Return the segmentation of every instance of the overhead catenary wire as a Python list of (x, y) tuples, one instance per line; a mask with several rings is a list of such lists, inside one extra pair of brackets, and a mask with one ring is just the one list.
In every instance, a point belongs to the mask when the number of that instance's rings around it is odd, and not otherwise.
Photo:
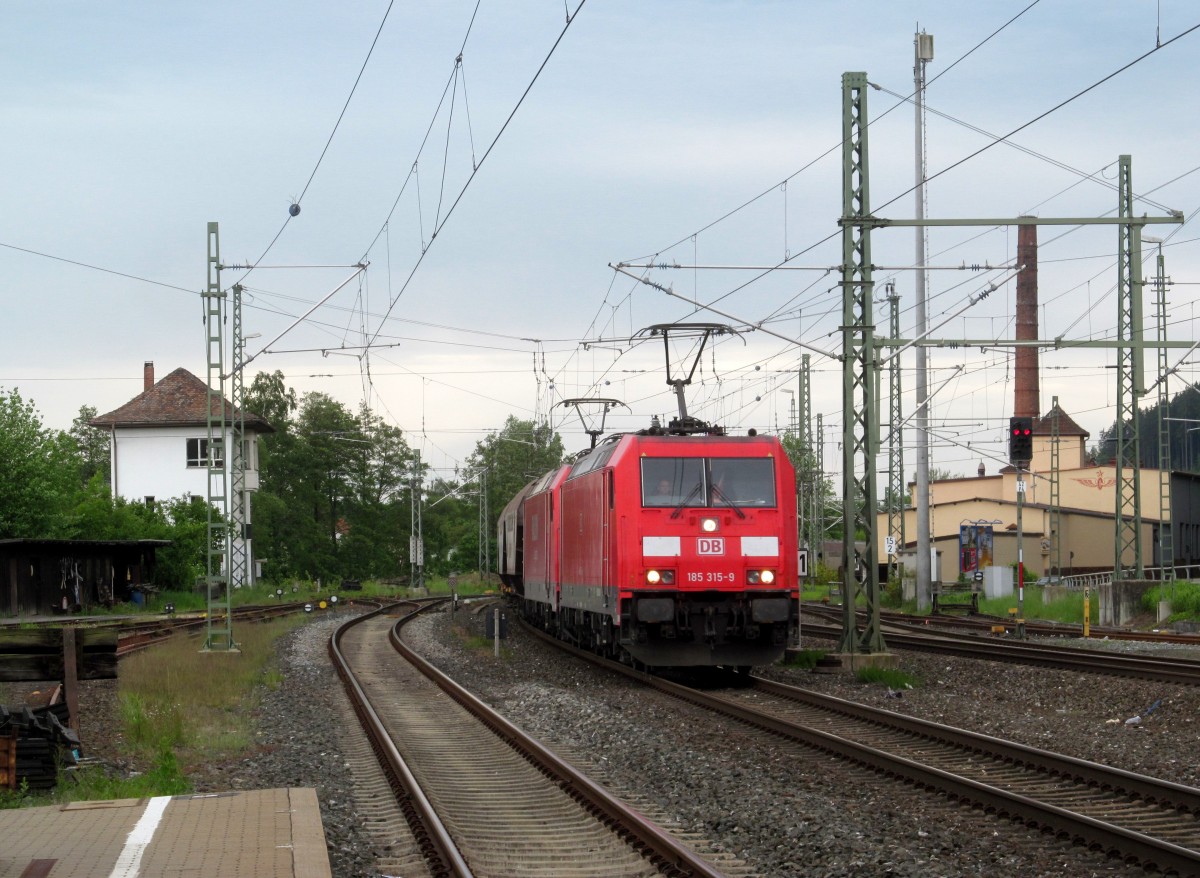
[[(510, 124), (555, 53), (586, 0), (580, 0), (574, 14), (570, 16), (523, 92), (479, 160), (474, 167), (445, 214), (431, 231), (429, 246), (431, 247), (438, 234), (449, 220), (468, 189)], [(385, 320), (408, 288), (428, 253), (429, 247), (425, 247), (417, 258), (409, 273), (393, 297), (385, 314)], [(378, 329), (372, 337), (371, 342), (378, 334)]]
[[(1081, 90), (981, 148), (958, 160), (932, 175), (926, 177), (925, 182), (931, 181), (981, 154), (1074, 101), (1158, 51), (1170, 45), (1200, 27), (1198, 24), (1184, 31), (1152, 50), (1127, 63), (1120, 68)], [(691, 300), (697, 308), (711, 310), (715, 313), (721, 313), (711, 306), (746, 288), (774, 271), (773, 267), (767, 269), (744, 283), (740, 284), (711, 300), (706, 304)], [(834, 232), (794, 255), (790, 255), (778, 264), (783, 265), (840, 235), (840, 232)], [(873, 210), (878, 211), (892, 204), (913, 191), (915, 186), (907, 189)], [(638, 259), (653, 260), (663, 251), (658, 251), (652, 256), (642, 257)], [(677, 246), (693, 236), (688, 237), (672, 245)], [(764, 195), (778, 187), (775, 183)], [(639, 260), (627, 260), (623, 263)], [(671, 291), (670, 295), (679, 295)], [(830, 153), (825, 152), (822, 157)]]
[(293, 205), (279, 230), (251, 266), (235, 283), (242, 283), (253, 271), (255, 266), (262, 261), (272, 249), (292, 220), (299, 212), (300, 204), (312, 183), (323, 161), (347, 111), (373, 53), (394, 4), (394, 0), (390, 0), (353, 84), (327, 140), (299, 196), (294, 199)]

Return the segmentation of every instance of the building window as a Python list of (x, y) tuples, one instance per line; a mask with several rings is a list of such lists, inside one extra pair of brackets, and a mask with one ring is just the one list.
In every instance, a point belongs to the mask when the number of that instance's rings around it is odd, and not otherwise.
[[(187, 468), (205, 468), (209, 466), (208, 458), (209, 454), (209, 439), (191, 438), (187, 440)], [(223, 466), (223, 458), (221, 441), (217, 439), (213, 464), (218, 467)]]

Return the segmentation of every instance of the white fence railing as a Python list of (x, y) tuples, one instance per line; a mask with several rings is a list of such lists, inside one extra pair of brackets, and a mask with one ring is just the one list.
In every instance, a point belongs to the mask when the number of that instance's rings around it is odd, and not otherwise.
[[(1200, 565), (1182, 565), (1168, 568), (1158, 567), (1145, 568), (1141, 579), (1155, 581), (1186, 580), (1200, 579)], [(1110, 571), (1103, 572), (1065, 576), (1055, 584), (1074, 589), (1095, 588), (1112, 582), (1114, 574)], [(1125, 578), (1134, 578), (1131, 570), (1125, 572)]]

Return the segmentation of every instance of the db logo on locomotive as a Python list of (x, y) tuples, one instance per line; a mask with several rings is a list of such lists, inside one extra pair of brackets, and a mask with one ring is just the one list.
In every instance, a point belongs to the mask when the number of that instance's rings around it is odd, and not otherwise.
[(697, 555), (724, 555), (725, 551), (724, 544), (724, 538), (718, 537), (702, 537), (697, 539)]

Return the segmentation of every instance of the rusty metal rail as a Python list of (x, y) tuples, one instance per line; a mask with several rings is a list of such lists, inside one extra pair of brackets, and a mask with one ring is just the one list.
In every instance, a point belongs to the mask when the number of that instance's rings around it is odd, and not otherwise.
[[(1176, 875), (1200, 875), (1200, 789), (1189, 787), (886, 711), (752, 677), (753, 705), (741, 702), (739, 694), (719, 695), (687, 687), (614, 663), (565, 644), (531, 627), (525, 629), (559, 648), (673, 696), (756, 727), (943, 794), (967, 805), (1034, 826), (1116, 857)], [(790, 706), (767, 706), (772, 697)], [(797, 712), (789, 705), (803, 705)]]
[[(1127, 677), (1175, 684), (1200, 685), (1200, 661), (1174, 656), (1166, 657), (1069, 647), (1025, 641), (1005, 640), (950, 632), (922, 633), (890, 629), (884, 635), (889, 646), (983, 660), (1016, 663), (1080, 672)], [(807, 623), (802, 630), (807, 634), (835, 639), (841, 635), (841, 627)]]
[[(897, 612), (883, 611), (879, 617), (884, 624), (904, 629), (929, 631), (946, 629), (960, 633), (972, 630), (984, 635), (992, 633), (993, 629), (1002, 627), (1008, 635), (1016, 633), (1016, 624), (1011, 618), (980, 614), (961, 616), (943, 614), (920, 616)], [(1124, 627), (1091, 625), (1089, 635), (1092, 640), (1123, 640), (1185, 645), (1200, 648), (1200, 634), (1170, 631), (1139, 631)], [(1083, 638), (1082, 624), (1025, 619), (1024, 626), (1026, 634), (1041, 637), (1064, 638)], [(819, 616), (840, 624), (843, 614), (842, 607), (820, 603), (806, 602), (801, 610), (805, 615)]]
[(384, 607), (346, 623), (338, 629), (330, 640), (329, 649), (335, 668), (345, 686), (355, 713), (359, 718), (402, 809), (433, 875), (469, 878), (473, 875), (444, 824), (394, 743), (384, 723), (372, 705), (341, 649), (341, 642), (348, 629), (386, 611), (396, 611), (407, 604), (413, 614), (420, 612), (420, 606), (402, 603), (389, 607)]
[[(395, 623), (388, 637), (392, 645), (426, 680), (451, 698), (456, 710), (478, 727), (481, 723), (506, 756), (492, 756), (475, 732), (446, 730), (444, 714), (438, 714), (436, 736), (441, 742), (472, 736), (473, 746), (453, 748), (448, 765), (430, 764), (446, 757), (438, 747), (426, 746), (422, 763), (406, 762), (400, 751), (421, 743), (412, 739), (427, 737), (426, 727), (397, 736), (394, 726), (413, 711), (413, 701), (390, 706), (386, 718), (364, 701), (359, 715), (373, 716), (379, 742), (376, 750), (387, 763), (402, 796), (412, 798), (414, 819), (427, 827), (419, 831), (430, 838), (431, 854), (440, 863), (458, 850), (458, 862), (437, 867), (452, 875), (464, 874), (477, 857), (488, 859), (498, 837), (507, 839), (505, 874), (544, 872), (547, 862), (554, 862), (555, 875), (661, 875), (719, 878), (723, 873), (512, 724), (430, 664), (404, 643), (400, 630), (410, 616)], [(446, 777), (471, 773), (479, 760), (489, 790), (500, 784), (507, 792), (494, 800), (478, 792), (468, 777)], [(508, 779), (501, 766), (515, 754), (521, 757), (523, 779)], [(452, 833), (434, 812), (436, 803), (454, 810)], [(348, 686), (359, 701), (370, 695), (366, 687), (356, 683)], [(424, 694), (420, 702), (428, 707), (439, 700)], [(484, 836), (473, 836), (473, 827), (483, 826)], [(422, 791), (418, 777), (435, 787)]]

